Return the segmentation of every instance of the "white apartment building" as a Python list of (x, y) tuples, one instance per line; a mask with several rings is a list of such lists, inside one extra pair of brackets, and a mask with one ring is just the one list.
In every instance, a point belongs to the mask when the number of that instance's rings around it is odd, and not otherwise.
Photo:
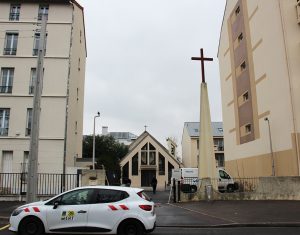
[[(200, 128), (200, 122), (185, 122), (184, 125), (181, 144), (182, 146), (182, 162), (183, 166), (188, 168), (190, 167), (197, 168), (199, 161), (199, 141), (201, 137)], [(214, 149), (216, 164), (216, 166), (220, 167), (224, 167), (224, 147), (223, 126), (223, 122), (212, 122), (211, 125), (214, 145)]]
[(36, 78), (37, 56), (40, 34), (39, 34), (41, 14), (48, 15), (47, 27), (46, 48), (44, 60), (44, 71), (40, 119), (38, 173), (69, 173), (74, 166), (76, 158), (80, 158), (82, 154), (82, 137), (86, 49), (84, 18), (83, 8), (74, 0), (33, 0), (11, 1), (1, 0), (0, 5), (0, 173), (20, 172), (26, 170), (28, 158), (30, 141), (33, 100), (34, 82)]

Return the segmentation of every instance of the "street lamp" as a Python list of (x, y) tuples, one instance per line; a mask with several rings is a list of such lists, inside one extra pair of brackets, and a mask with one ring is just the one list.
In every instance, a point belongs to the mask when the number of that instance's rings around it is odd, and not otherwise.
[(270, 148), (271, 153), (272, 167), (272, 176), (275, 176), (275, 168), (274, 155), (272, 145), (271, 130), (270, 126), (270, 122), (268, 118), (267, 117), (263, 120), (267, 121), (268, 125), (269, 134)]
[(100, 112), (97, 112), (97, 115), (94, 116), (94, 121), (93, 136), (93, 151), (92, 162), (93, 170), (95, 170), (95, 122), (97, 117), (100, 117)]

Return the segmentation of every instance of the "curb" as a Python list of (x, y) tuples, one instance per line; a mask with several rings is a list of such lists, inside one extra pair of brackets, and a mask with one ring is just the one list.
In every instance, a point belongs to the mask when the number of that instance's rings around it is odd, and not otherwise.
[(267, 222), (269, 223), (238, 223), (226, 224), (208, 225), (165, 225), (158, 225), (155, 227), (160, 228), (171, 228), (169, 227), (176, 228), (232, 228), (251, 227), (300, 227), (300, 223), (281, 223), (279, 222), (273, 223)]

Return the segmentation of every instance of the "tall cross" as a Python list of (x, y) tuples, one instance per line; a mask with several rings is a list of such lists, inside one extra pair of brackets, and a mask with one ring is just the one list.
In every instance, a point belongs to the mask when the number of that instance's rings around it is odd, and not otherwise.
[(202, 78), (202, 83), (205, 83), (205, 76), (204, 65), (204, 61), (213, 61), (213, 58), (205, 58), (204, 56), (203, 49), (202, 47), (200, 51), (201, 57), (192, 57), (191, 60), (200, 60), (201, 62)]
[(145, 131), (147, 131), (147, 127), (149, 126), (145, 125), (144, 128), (145, 126)]

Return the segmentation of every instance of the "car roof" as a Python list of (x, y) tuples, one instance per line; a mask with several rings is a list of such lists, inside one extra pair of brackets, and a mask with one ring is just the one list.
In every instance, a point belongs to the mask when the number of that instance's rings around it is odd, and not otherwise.
[(141, 188), (128, 187), (120, 186), (111, 186), (101, 185), (97, 185), (95, 186), (84, 186), (75, 188), (71, 190), (68, 191), (71, 191), (81, 189), (89, 188), (102, 189), (119, 190), (125, 191), (128, 192), (139, 192), (144, 190)]

